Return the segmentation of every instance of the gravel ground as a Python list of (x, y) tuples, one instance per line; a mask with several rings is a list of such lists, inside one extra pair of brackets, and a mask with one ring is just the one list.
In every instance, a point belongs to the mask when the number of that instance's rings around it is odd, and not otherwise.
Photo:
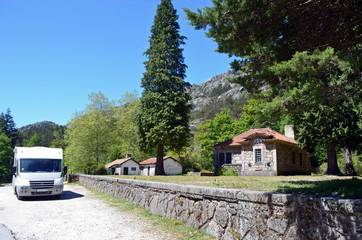
[(12, 231), (17, 240), (42, 240), (77, 239), (94, 240), (135, 239), (160, 240), (173, 239), (159, 231), (155, 231), (152, 226), (140, 220), (136, 216), (121, 212), (115, 208), (109, 206), (101, 200), (95, 197), (93, 193), (78, 185), (65, 185), (64, 191), (60, 200), (54, 200), (48, 197), (26, 199), (25, 201), (18, 201), (10, 185), (0, 186), (0, 223)]

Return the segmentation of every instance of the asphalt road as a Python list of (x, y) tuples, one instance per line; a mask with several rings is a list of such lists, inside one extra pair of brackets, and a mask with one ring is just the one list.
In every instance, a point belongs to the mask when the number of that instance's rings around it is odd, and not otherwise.
[(172, 239), (172, 238), (155, 229), (151, 224), (143, 221), (136, 216), (121, 212), (117, 209), (109, 206), (103, 201), (81, 186), (66, 184), (64, 191), (60, 200), (55, 200), (49, 197), (31, 198), (21, 201), (17, 200), (10, 185), (0, 185), (0, 225), (3, 224), (6, 228), (0, 226), (0, 239), (9, 239), (9, 229), (17, 240), (35, 240), (84, 239), (88, 240), (141, 239), (149, 240)]

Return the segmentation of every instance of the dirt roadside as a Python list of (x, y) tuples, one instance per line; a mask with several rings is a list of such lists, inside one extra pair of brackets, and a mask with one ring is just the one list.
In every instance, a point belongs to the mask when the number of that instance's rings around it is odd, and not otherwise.
[(54, 200), (47, 197), (28, 199), (24, 201), (18, 201), (13, 193), (11, 186), (7, 185), (0, 187), (0, 223), (12, 231), (17, 240), (38, 240), (81, 239), (91, 240), (106, 239), (112, 240), (117, 239), (146, 239), (148, 240), (173, 239), (159, 231), (154, 231), (153, 227), (137, 218), (136, 216), (123, 213), (114, 208), (110, 207), (101, 200), (94, 197), (93, 193), (78, 185), (66, 185), (62, 196), (60, 200)]

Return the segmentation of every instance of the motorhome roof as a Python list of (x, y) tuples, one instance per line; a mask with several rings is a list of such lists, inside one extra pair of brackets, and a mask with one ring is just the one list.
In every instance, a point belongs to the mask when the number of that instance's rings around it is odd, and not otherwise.
[(61, 148), (57, 148), (37, 147), (15, 147), (14, 151), (17, 155), (17, 158), (45, 158), (58, 159), (62, 159), (63, 157), (63, 151)]

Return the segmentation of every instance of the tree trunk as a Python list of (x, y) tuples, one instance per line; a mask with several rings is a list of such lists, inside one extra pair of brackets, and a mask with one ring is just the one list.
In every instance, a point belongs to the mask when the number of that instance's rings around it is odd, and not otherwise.
[(351, 176), (356, 176), (357, 174), (354, 168), (352, 160), (352, 154), (349, 148), (346, 148), (345, 150), (346, 166), (346, 175)]
[(166, 175), (164, 169), (163, 161), (164, 155), (164, 146), (163, 144), (159, 144), (158, 146), (157, 157), (155, 171), (155, 175)]
[(337, 157), (335, 149), (335, 145), (333, 142), (329, 142), (328, 144), (327, 142), (327, 153), (328, 163), (326, 175), (342, 175), (341, 171), (339, 169), (337, 161)]

